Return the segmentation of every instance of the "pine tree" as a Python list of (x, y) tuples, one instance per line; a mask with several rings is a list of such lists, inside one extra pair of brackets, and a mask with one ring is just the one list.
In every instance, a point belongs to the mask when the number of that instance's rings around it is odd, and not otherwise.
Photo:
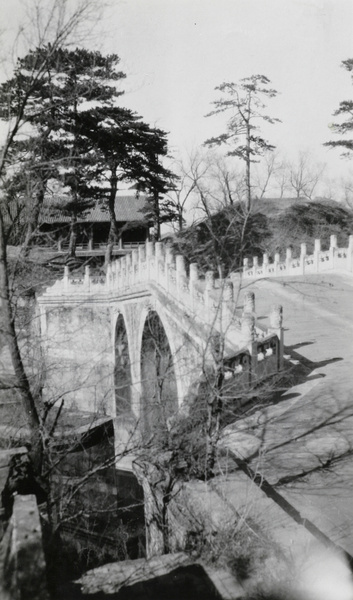
[(251, 165), (266, 152), (274, 150), (274, 146), (268, 143), (262, 136), (259, 130), (258, 121), (262, 120), (272, 124), (280, 121), (263, 113), (265, 106), (261, 98), (274, 98), (277, 94), (276, 90), (269, 88), (270, 80), (261, 74), (242, 79), (239, 83), (224, 83), (215, 88), (224, 94), (221, 99), (214, 102), (215, 109), (206, 116), (210, 116), (225, 112), (230, 113), (230, 117), (227, 123), (226, 132), (218, 136), (206, 140), (205, 144), (211, 147), (226, 144), (232, 148), (227, 152), (227, 156), (234, 156), (245, 162), (245, 181), (247, 197), (246, 208), (250, 210), (252, 197), (251, 188)]
[[(161, 129), (153, 128), (143, 122), (140, 116), (128, 109), (113, 106), (103, 109), (101, 107), (88, 110), (80, 115), (82, 126), (81, 132), (90, 148), (90, 156), (95, 167), (94, 178), (94, 196), (99, 199), (102, 205), (108, 212), (110, 220), (110, 228), (106, 256), (106, 263), (110, 261), (113, 246), (122, 233), (118, 229), (115, 212), (115, 200), (119, 184), (124, 181), (134, 182), (138, 191), (146, 192), (150, 195), (152, 190), (160, 193), (166, 189), (167, 183), (172, 178), (172, 174), (160, 164), (158, 158), (167, 155), (167, 147), (166, 134)], [(148, 222), (153, 215), (147, 213), (146, 219)]]
[[(117, 89), (117, 83), (126, 76), (116, 68), (120, 60), (117, 55), (103, 56), (99, 53), (80, 48), (73, 50), (58, 48), (52, 53), (47, 46), (31, 52), (19, 61), (13, 78), (0, 87), (0, 117), (9, 119), (15, 114), (26, 93), (28, 72), (34, 73), (37, 65), (42, 65), (44, 56), (48, 56), (45, 73), (31, 91), (26, 108), (26, 120), (30, 127), (30, 135), (25, 139), (15, 141), (12, 152), (17, 152), (17, 161), (22, 157), (20, 170), (24, 175), (24, 181), (30, 173), (32, 181), (31, 189), (37, 189), (27, 230), (25, 245), (28, 246), (38, 223), (38, 219), (49, 179), (56, 178), (69, 190), (68, 200), (61, 208), (71, 219), (69, 254), (74, 255), (77, 218), (84, 214), (92, 205), (91, 186), (95, 173), (90, 141), (82, 135), (82, 112), (87, 111), (87, 106), (99, 106), (106, 109), (112, 106), (114, 101), (123, 93)], [(13, 174), (18, 178), (18, 171)]]
[[(339, 108), (333, 113), (335, 117), (343, 117), (344, 120), (340, 123), (333, 123), (328, 127), (336, 134), (343, 136), (340, 140), (336, 140), (327, 142), (323, 145), (334, 148), (338, 147), (343, 149), (342, 157), (350, 157), (353, 150), (353, 139), (347, 139), (345, 136), (353, 134), (353, 100), (345, 100), (339, 103)], [(342, 66), (351, 74), (353, 80), (353, 59), (349, 59), (342, 62)]]

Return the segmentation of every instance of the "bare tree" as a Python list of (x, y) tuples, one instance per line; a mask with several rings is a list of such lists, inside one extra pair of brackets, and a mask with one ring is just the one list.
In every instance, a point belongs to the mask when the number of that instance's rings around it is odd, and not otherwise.
[(262, 162), (254, 170), (253, 183), (254, 195), (259, 199), (263, 198), (270, 193), (270, 194), (283, 199), (283, 197), (288, 185), (286, 178), (286, 163), (277, 150), (265, 153)]
[(353, 208), (353, 173), (351, 172), (344, 178), (342, 178), (340, 183), (342, 198), (344, 202), (349, 208)]
[(313, 164), (309, 152), (300, 152), (297, 161), (294, 163), (289, 163), (287, 166), (287, 171), (288, 185), (289, 189), (294, 190), (295, 194), (297, 198), (303, 197), (310, 200), (313, 198), (315, 191), (322, 180), (322, 178), (325, 168), (325, 164)]
[(170, 209), (176, 213), (176, 221), (179, 232), (184, 229), (186, 222), (186, 213), (194, 204), (197, 187), (206, 176), (209, 169), (209, 166), (200, 152), (196, 151), (186, 158), (180, 158), (173, 161), (171, 165), (171, 169), (177, 177), (177, 180), (173, 182), (173, 188), (165, 195), (164, 202)]
[(210, 189), (213, 190), (214, 204), (216, 208), (219, 208), (227, 206), (232, 206), (239, 202), (243, 202), (246, 196), (246, 182), (243, 172), (238, 170), (226, 159), (222, 156), (218, 155), (214, 155), (210, 157), (211, 161), (210, 180)]

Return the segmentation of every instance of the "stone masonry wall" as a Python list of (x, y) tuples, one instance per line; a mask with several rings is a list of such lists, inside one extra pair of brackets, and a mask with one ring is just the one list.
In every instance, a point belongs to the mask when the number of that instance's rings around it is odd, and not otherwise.
[(110, 311), (105, 304), (79, 304), (69, 306), (65, 303), (47, 306), (42, 314), (42, 334), (44, 342), (43, 350), (45, 377), (44, 399), (48, 402), (57, 401), (58, 405), (64, 398), (65, 408), (107, 414), (112, 414), (113, 364), (113, 356), (111, 340)]
[(13, 514), (0, 547), (0, 597), (4, 600), (49, 600), (46, 577), (46, 566), (42, 542), (42, 533), (38, 509), (35, 496), (31, 495), (24, 496), (16, 495), (14, 503)]

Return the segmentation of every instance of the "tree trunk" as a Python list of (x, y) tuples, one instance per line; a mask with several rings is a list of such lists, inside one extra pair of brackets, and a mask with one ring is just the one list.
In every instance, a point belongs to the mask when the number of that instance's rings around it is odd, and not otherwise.
[(147, 559), (169, 553), (170, 549), (170, 534), (168, 520), (168, 507), (171, 497), (171, 491), (173, 487), (173, 481), (168, 469), (168, 465), (164, 468), (159, 468), (154, 464), (143, 459), (133, 461), (133, 471), (144, 492), (144, 508), (146, 531), (146, 555)]
[(213, 351), (217, 372), (216, 379), (210, 391), (210, 396), (207, 402), (206, 444), (206, 454), (205, 475), (206, 481), (214, 476), (214, 469), (216, 461), (218, 444), (220, 432), (220, 420), (223, 408), (222, 392), (222, 388), (224, 380), (224, 340), (219, 339), (214, 341)]
[(107, 267), (111, 263), (114, 244), (117, 242), (120, 236), (116, 219), (115, 210), (115, 201), (117, 190), (117, 183), (116, 170), (112, 169), (112, 174), (110, 182), (111, 186), (108, 201), (108, 210), (110, 222), (110, 227), (105, 255), (105, 261), (104, 266)]
[(251, 158), (250, 156), (251, 146), (250, 125), (251, 124), (247, 123), (247, 136), (246, 159), (246, 189), (247, 195), (246, 206), (247, 212), (250, 212), (251, 206), (251, 176), (250, 171), (251, 167), (250, 162), (251, 164)]
[(68, 257), (71, 258), (75, 258), (76, 254), (76, 249), (77, 227), (77, 217), (78, 216), (74, 215), (71, 220), (70, 227), (70, 235), (69, 240)]
[(37, 229), (38, 225), (40, 211), (43, 204), (45, 192), (46, 184), (40, 184), (40, 188), (35, 198), (35, 202), (30, 214), (25, 237), (21, 250), (21, 254), (24, 258), (28, 257), (33, 240), (34, 233)]
[(154, 192), (153, 197), (153, 224), (152, 241), (156, 242), (159, 241), (160, 237), (160, 215), (159, 200), (159, 196), (158, 192)]
[(183, 231), (184, 225), (183, 214), (183, 210), (181, 206), (179, 206), (178, 209), (178, 221), (179, 231)]
[(217, 449), (219, 438), (220, 422), (220, 418), (222, 410), (222, 399), (216, 394), (209, 403), (208, 406), (208, 413), (206, 429), (206, 480), (210, 479), (215, 476), (214, 470), (217, 454)]
[(108, 237), (108, 241), (105, 253), (105, 259), (104, 266), (107, 267), (111, 263), (113, 255), (113, 250), (115, 243), (119, 243), (122, 233), (122, 231), (118, 229), (117, 222), (113, 223), (111, 220), (110, 224), (110, 228)]
[(12, 363), (15, 375), (15, 385), (20, 395), (23, 411), (25, 415), (30, 432), (31, 449), (30, 454), (34, 467), (39, 474), (40, 472), (43, 452), (39, 417), (33, 396), (30, 387), (18, 345), (17, 335), (15, 329), (15, 320), (10, 300), (10, 295), (8, 275), (8, 269), (3, 219), (0, 212), (0, 294), (2, 325), (2, 329), (5, 340), (5, 344), (9, 347)]

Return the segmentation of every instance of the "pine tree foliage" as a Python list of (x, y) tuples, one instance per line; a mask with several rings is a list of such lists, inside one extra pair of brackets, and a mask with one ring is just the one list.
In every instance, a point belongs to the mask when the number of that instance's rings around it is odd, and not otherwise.
[(151, 127), (143, 121), (140, 116), (128, 109), (115, 106), (104, 108), (98, 107), (86, 111), (81, 114), (82, 134), (88, 145), (87, 149), (94, 167), (94, 180), (93, 189), (94, 195), (109, 214), (111, 226), (108, 247), (119, 237), (114, 209), (116, 193), (121, 182), (133, 182), (137, 190), (147, 193), (149, 200), (145, 212), (146, 222), (155, 221), (159, 215), (153, 214), (153, 203), (156, 196), (164, 193), (173, 175), (165, 168), (158, 159), (167, 155), (167, 141), (165, 132), (159, 129)]
[[(327, 142), (323, 145), (333, 148), (340, 148), (343, 150), (342, 155), (344, 157), (350, 157), (353, 150), (353, 136), (350, 140), (343, 136), (353, 135), (353, 100), (344, 100), (340, 102), (339, 107), (333, 114), (336, 117), (344, 119), (340, 122), (333, 123), (329, 125), (330, 129), (336, 134), (342, 137), (341, 139)], [(351, 75), (352, 80), (353, 78), (353, 59), (342, 61), (342, 65)]]

